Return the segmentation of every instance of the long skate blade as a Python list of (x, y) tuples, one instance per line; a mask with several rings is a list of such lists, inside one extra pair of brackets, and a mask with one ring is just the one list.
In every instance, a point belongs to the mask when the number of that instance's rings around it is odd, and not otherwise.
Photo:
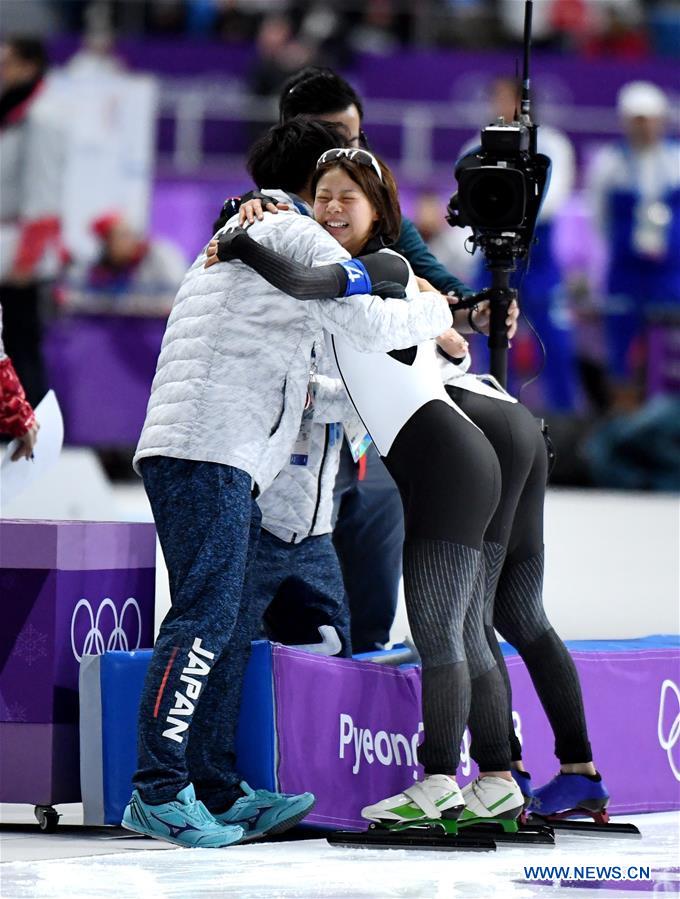
[(506, 832), (501, 825), (495, 822), (483, 822), (467, 826), (463, 833), (482, 837), (486, 835), (496, 842), (519, 845), (537, 844), (542, 845), (555, 845), (554, 831), (551, 825), (542, 822), (519, 824), (517, 832)]
[(327, 837), (328, 844), (348, 848), (400, 849), (443, 851), (496, 851), (496, 842), (491, 836), (479, 835), (446, 834), (439, 828), (410, 828), (400, 831), (395, 831), (382, 827), (372, 827), (362, 832), (338, 831)]
[(642, 836), (638, 827), (630, 823), (610, 822), (604, 824), (586, 820), (574, 819), (552, 819), (548, 817), (544, 818), (532, 814), (528, 820), (528, 824), (538, 823), (547, 824), (557, 833), (576, 833), (599, 837), (619, 837), (638, 838)]

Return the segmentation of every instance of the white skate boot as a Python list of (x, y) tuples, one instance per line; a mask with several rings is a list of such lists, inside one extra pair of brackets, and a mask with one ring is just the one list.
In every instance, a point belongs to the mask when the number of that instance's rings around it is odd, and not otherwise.
[(386, 826), (405, 825), (439, 824), (445, 821), (455, 821), (465, 805), (462, 793), (454, 778), (447, 775), (437, 774), (426, 776), (422, 782), (415, 783), (399, 794), (363, 808), (361, 814), (366, 819)]
[(516, 822), (523, 809), (523, 796), (520, 788), (514, 779), (510, 780), (494, 776), (479, 777), (464, 787), (462, 794), (465, 801), (465, 807), (458, 820), (459, 826), (493, 822), (503, 824), (507, 822)]

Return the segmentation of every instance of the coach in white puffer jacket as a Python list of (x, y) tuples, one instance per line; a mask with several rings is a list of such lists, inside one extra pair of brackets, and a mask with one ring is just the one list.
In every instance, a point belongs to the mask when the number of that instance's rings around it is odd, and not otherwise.
[[(255, 559), (261, 516), (253, 494), (266, 488), (288, 461), (302, 419), (314, 343), (324, 327), (367, 351), (407, 347), (442, 333), (453, 319), (447, 301), (438, 294), (425, 294), (411, 302), (360, 295), (343, 300), (297, 301), (275, 289), (242, 263), (220, 263), (206, 269), (206, 255), (201, 253), (184, 278), (169, 318), (134, 464), (143, 477), (168, 570), (172, 606), (160, 628), (140, 701), (138, 767), (134, 777), (135, 790), (122, 819), (128, 829), (196, 846), (200, 821), (201, 845), (223, 846), (242, 838), (260, 814), (238, 814), (245, 802), (242, 775), (236, 768), (235, 737), (241, 682), (252, 638), (261, 625), (262, 612), (243, 585)], [(342, 140), (337, 131), (321, 123), (294, 120), (272, 129), (250, 152), (249, 167), (260, 188), (275, 180), (291, 191), (306, 192), (319, 155)], [(334, 263), (348, 258), (337, 242), (306, 214), (294, 196), (278, 193), (294, 210), (274, 216), (269, 214), (250, 231), (254, 239), (307, 265)], [(271, 792), (266, 799), (278, 831), (309, 808), (310, 794), (292, 798)], [(205, 817), (205, 809), (194, 807), (197, 798), (215, 815), (234, 812), (228, 820)]]

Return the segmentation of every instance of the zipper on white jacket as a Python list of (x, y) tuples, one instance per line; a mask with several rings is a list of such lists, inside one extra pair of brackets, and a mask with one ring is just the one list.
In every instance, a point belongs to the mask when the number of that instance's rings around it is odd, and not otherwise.
[(317, 481), (317, 496), (312, 520), (310, 528), (308, 532), (307, 537), (311, 536), (315, 527), (319, 509), (321, 496), (321, 483), (325, 461), (327, 454), (329, 439), (329, 432), (330, 424), (325, 424), (324, 445)]
[(276, 432), (281, 424), (285, 409), (285, 397), (287, 385), (287, 375), (285, 376), (281, 391), (281, 408), (276, 420), (270, 431), (269, 437), (271, 438)]

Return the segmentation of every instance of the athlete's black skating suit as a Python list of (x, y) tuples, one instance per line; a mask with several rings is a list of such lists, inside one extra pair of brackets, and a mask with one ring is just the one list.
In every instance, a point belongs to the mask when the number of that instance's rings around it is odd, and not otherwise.
[[(542, 603), (543, 557), (543, 508), (548, 462), (542, 432), (527, 408), (470, 374), (459, 375), (454, 363), (443, 363), (434, 341), (391, 353), (358, 353), (343, 339), (332, 337), (333, 351), (347, 391), (400, 491), (405, 512), (404, 583), (408, 616), (413, 638), (423, 660), (423, 708), (425, 740), (419, 755), (427, 773), (456, 773), (459, 745), (468, 719), (472, 735), (472, 754), (482, 770), (507, 770), (511, 759), (521, 759), (521, 746), (513, 728), (509, 679), (493, 627), (522, 654), (555, 733), (557, 757), (564, 763), (591, 760), (578, 678), (569, 654), (547, 620)], [(368, 252), (351, 262), (308, 269), (263, 247), (242, 232), (221, 238), (219, 258), (241, 258), (278, 288), (301, 299), (340, 296), (358, 292), (415, 299), (419, 291), (407, 260), (389, 250)]]

